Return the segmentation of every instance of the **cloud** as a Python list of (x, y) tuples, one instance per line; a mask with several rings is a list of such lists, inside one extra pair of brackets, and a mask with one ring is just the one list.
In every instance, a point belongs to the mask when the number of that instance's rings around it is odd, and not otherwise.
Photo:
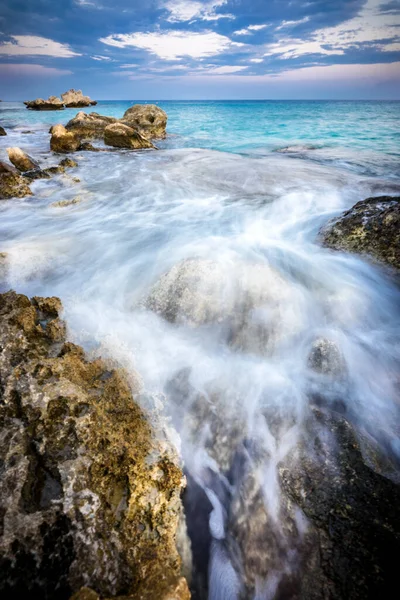
[(0, 76), (30, 77), (34, 76), (38, 77), (70, 75), (74, 73), (72, 71), (44, 66), (36, 64), (12, 64), (8, 63), (4, 64), (0, 64)]
[(283, 21), (280, 25), (275, 28), (276, 31), (286, 28), (294, 27), (301, 24), (306, 23), (311, 19), (307, 16), (299, 20), (295, 20)]
[(250, 25), (248, 26), (248, 30), (253, 31), (258, 31), (266, 28), (267, 26), (268, 28), (268, 24), (261, 24), (257, 25), (258, 24), (254, 25)]
[(234, 73), (247, 69), (247, 66), (246, 66), (225, 65), (227, 66), (222, 66), (211, 69), (207, 71), (210, 75), (211, 74), (221, 75)]
[(25, 35), (10, 36), (13, 41), (7, 42), (0, 42), (0, 54), (12, 56), (40, 56), (38, 55), (64, 58), (69, 58), (81, 55), (73, 51), (68, 44), (63, 44), (50, 39), (37, 36)]
[(129, 64), (125, 64), (119, 65), (120, 70), (121, 69), (128, 69), (135, 68), (139, 66), (137, 63), (127, 63)]
[(259, 31), (268, 27), (268, 24), (261, 24), (257, 25), (249, 25), (248, 27), (240, 29), (241, 30), (234, 31), (234, 35), (252, 35), (254, 31)]
[(100, 55), (94, 55), (90, 57), (96, 61), (100, 61), (113, 62), (113, 59), (109, 57)]
[(185, 31), (174, 31), (170, 30), (150, 33), (113, 34), (99, 40), (105, 44), (119, 48), (134, 47), (142, 49), (157, 55), (160, 58), (166, 60), (179, 60), (183, 57), (187, 57), (198, 59), (209, 57), (222, 53), (234, 47), (244, 46), (241, 43), (233, 42), (227, 37), (212, 31), (197, 32)]
[(194, 20), (198, 20), (213, 21), (225, 18), (230, 19), (234, 19), (235, 15), (224, 13), (216, 13), (215, 10), (227, 4), (228, 0), (211, 0), (205, 3), (194, 0), (167, 0), (161, 5), (170, 13), (166, 21), (173, 22), (186, 22)]
[(265, 60), (262, 58), (253, 58), (249, 60), (251, 61), (249, 62), (257, 63), (261, 63)]

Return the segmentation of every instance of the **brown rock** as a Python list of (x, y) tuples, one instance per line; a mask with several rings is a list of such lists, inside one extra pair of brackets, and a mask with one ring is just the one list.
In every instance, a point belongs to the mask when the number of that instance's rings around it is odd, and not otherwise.
[(7, 134), (5, 130), (1, 125), (0, 127), (0, 136), (6, 136)]
[(62, 94), (61, 98), (66, 108), (73, 108), (86, 107), (92, 105), (96, 105), (97, 103), (96, 101), (92, 101), (89, 96), (84, 96), (81, 90), (70, 89), (70, 90)]
[(145, 148), (156, 148), (153, 144), (139, 133), (138, 131), (121, 123), (114, 123), (106, 127), (104, 131), (104, 141), (106, 145), (122, 148), (130, 148), (134, 149)]
[(74, 168), (78, 166), (78, 163), (74, 160), (70, 158), (67, 157), (67, 158), (62, 159), (58, 165), (66, 168)]
[(64, 108), (63, 102), (59, 98), (54, 96), (51, 96), (46, 100), (40, 98), (32, 101), (28, 101), (24, 102), (27, 108), (33, 110), (63, 110)]
[(13, 166), (5, 162), (0, 160), (0, 175), (5, 174), (10, 174), (19, 175), (19, 174), (16, 168)]
[(17, 147), (11, 147), (7, 149), (9, 159), (12, 163), (19, 171), (24, 172), (39, 169), (39, 164), (35, 160), (19, 148)]
[(67, 123), (66, 127), (67, 131), (75, 133), (80, 139), (91, 138), (96, 138), (103, 139), (105, 128), (109, 125), (118, 122), (116, 118), (99, 115), (98, 113), (93, 112), (88, 114), (82, 111), (79, 111), (76, 116)]
[(80, 142), (78, 137), (71, 131), (67, 131), (63, 125), (59, 124), (52, 127), (51, 132), (50, 147), (52, 151), (59, 153), (63, 153), (72, 152), (76, 151), (79, 147)]
[(154, 138), (163, 138), (166, 136), (167, 114), (162, 109), (157, 106), (152, 104), (146, 105), (137, 104), (127, 110), (121, 120), (122, 123), (138, 130), (141, 134), (149, 139)]
[(16, 197), (21, 198), (32, 194), (32, 193), (24, 177), (18, 174), (12, 173), (4, 173), (4, 172), (0, 174), (0, 199), (8, 199)]

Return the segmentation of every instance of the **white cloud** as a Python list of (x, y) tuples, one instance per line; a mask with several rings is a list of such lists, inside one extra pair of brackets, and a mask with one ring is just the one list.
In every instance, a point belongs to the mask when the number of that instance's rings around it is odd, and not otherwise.
[(94, 55), (90, 57), (96, 61), (100, 61), (113, 62), (113, 59), (109, 57), (100, 55)]
[(233, 47), (243, 46), (243, 44), (233, 42), (227, 37), (212, 31), (197, 32), (183, 31), (171, 31), (147, 33), (115, 34), (98, 40), (108, 45), (120, 48), (134, 47), (146, 50), (165, 60), (181, 60), (182, 57), (188, 57), (198, 59), (216, 55), (226, 51)]
[(73, 51), (68, 44), (63, 44), (50, 39), (37, 36), (23, 35), (17, 35), (11, 36), (12, 40), (11, 42), (0, 42), (0, 54), (15, 56), (40, 56), (38, 55), (64, 58), (68, 58), (81, 55)]
[(246, 28), (244, 28), (233, 32), (235, 36), (236, 35), (249, 35), (249, 30)]
[(137, 63), (131, 63), (129, 64), (125, 64), (119, 65), (119, 68), (122, 69), (128, 69), (135, 68), (139, 66)]
[(252, 35), (254, 31), (259, 31), (268, 27), (268, 24), (261, 24), (259, 25), (250, 25), (246, 28), (241, 29), (234, 32), (234, 35)]
[(222, 66), (211, 69), (207, 71), (208, 73), (213, 74), (221, 75), (234, 73), (247, 69), (247, 66), (240, 66), (230, 65), (232, 66), (225, 65), (227, 66)]
[(264, 59), (262, 58), (253, 58), (249, 60), (251, 61), (249, 62), (258, 63), (262, 63)]
[(36, 64), (13, 64), (8, 63), (4, 64), (0, 64), (0, 75), (5, 76), (29, 77), (31, 76), (40, 77), (53, 76), (68, 75), (73, 74), (73, 71), (43, 66)]
[(207, 2), (200, 2), (196, 0), (167, 0), (162, 5), (170, 14), (166, 21), (173, 22), (186, 22), (194, 20), (199, 20), (212, 21), (225, 18), (234, 19), (235, 15), (224, 13), (217, 13), (216, 10), (228, 3), (228, 0), (210, 0)]
[(261, 24), (259, 25), (249, 25), (248, 28), (251, 31), (258, 31), (266, 28), (267, 26), (268, 28), (268, 24)]
[[(386, 0), (368, 0), (357, 16), (333, 27), (328, 27), (316, 30), (308, 40), (287, 37), (268, 45), (266, 56), (278, 54), (282, 59), (293, 58), (309, 54), (342, 55), (347, 48), (366, 43), (374, 43), (379, 50), (385, 51), (394, 46), (389, 41), (398, 37), (398, 29), (400, 25), (400, 15), (379, 12), (380, 6), (385, 4)], [(283, 25), (277, 29), (282, 29)]]
[(311, 19), (307, 16), (299, 20), (286, 21), (282, 21), (282, 22), (277, 28), (276, 26), (276, 31), (280, 30), (284, 28), (288, 28), (293, 27), (307, 22)]

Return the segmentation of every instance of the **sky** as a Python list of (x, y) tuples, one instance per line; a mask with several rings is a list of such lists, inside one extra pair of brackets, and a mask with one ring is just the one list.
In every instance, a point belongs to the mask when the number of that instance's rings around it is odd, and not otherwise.
[(25, 100), (56, 95), (73, 87), (98, 100), (247, 99), (400, 99), (400, 0), (2, 0), (0, 7), (0, 98), (4, 100)]

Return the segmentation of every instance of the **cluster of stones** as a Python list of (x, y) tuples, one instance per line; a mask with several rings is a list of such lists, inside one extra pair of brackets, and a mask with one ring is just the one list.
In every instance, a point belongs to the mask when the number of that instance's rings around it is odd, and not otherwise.
[(137, 149), (156, 148), (151, 140), (164, 138), (166, 135), (167, 115), (162, 109), (155, 105), (135, 105), (126, 111), (122, 119), (101, 115), (94, 112), (90, 113), (80, 112), (64, 126), (60, 124), (53, 126), (50, 131), (51, 135), (50, 146), (54, 152), (64, 153), (79, 150), (86, 150), (99, 151), (100, 149), (93, 146), (89, 140), (99, 139), (104, 141), (106, 145), (118, 148)]
[(77, 90), (71, 89), (61, 95), (61, 99), (55, 96), (51, 96), (46, 100), (41, 98), (31, 101), (25, 101), (24, 103), (28, 109), (40, 111), (58, 110), (62, 110), (65, 108), (79, 108), (97, 105), (96, 101), (91, 100), (89, 96), (84, 96), (81, 90)]

